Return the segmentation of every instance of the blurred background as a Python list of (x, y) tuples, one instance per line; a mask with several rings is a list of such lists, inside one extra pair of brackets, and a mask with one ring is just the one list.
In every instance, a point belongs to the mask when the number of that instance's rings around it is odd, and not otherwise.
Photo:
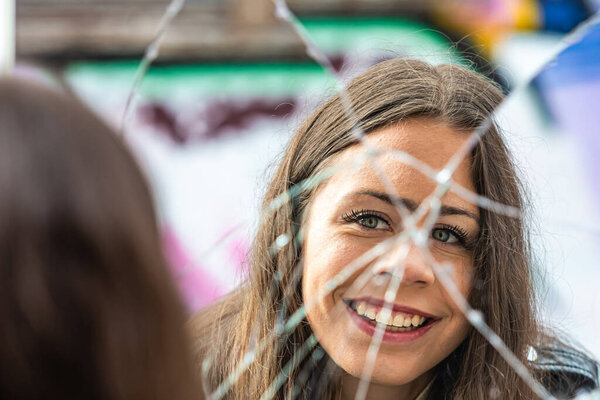
[[(347, 80), (380, 60), (401, 56), (418, 57), (434, 63), (459, 61), (497, 81), (509, 96), (498, 116), (529, 191), (533, 243), (539, 275), (538, 286), (546, 322), (568, 333), (600, 358), (600, 249), (600, 27), (593, 24), (566, 42), (567, 33), (600, 10), (600, 0), (289, 0), (289, 5), (318, 46), (328, 54), (336, 68)], [(317, 104), (336, 91), (335, 80), (307, 56), (304, 45), (290, 27), (275, 17), (272, 0), (189, 0), (167, 31), (159, 56), (143, 80), (124, 133), (153, 187), (163, 226), (165, 248), (182, 293), (191, 313), (230, 290), (244, 277), (244, 263), (259, 216), (261, 198), (286, 143), (297, 125)], [(146, 47), (151, 41), (169, 2), (154, 0), (16, 0), (16, 75), (71, 89), (115, 128), (120, 129), (126, 101)], [(552, 63), (544, 65), (559, 48), (565, 49)]]

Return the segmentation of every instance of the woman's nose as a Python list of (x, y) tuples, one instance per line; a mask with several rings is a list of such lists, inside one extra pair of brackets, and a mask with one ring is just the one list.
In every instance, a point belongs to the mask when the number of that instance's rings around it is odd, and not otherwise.
[(414, 244), (402, 244), (393, 248), (379, 259), (374, 266), (374, 275), (384, 275), (402, 277), (402, 285), (418, 285), (425, 286), (433, 284), (435, 280), (435, 275), (430, 265), (429, 265), (420, 248)]

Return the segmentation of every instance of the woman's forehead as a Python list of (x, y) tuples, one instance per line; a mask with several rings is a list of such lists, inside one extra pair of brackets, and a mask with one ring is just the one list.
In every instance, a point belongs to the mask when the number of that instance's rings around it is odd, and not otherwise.
[[(329, 183), (338, 194), (370, 190), (386, 192), (390, 183), (399, 196), (419, 202), (428, 196), (434, 189), (436, 184), (425, 172), (406, 163), (398, 156), (398, 152), (404, 152), (426, 164), (434, 171), (441, 170), (465, 142), (468, 137), (467, 133), (454, 130), (442, 123), (426, 119), (414, 119), (371, 132), (365, 137), (368, 144), (384, 151), (369, 159), (367, 158), (357, 166), (352, 165), (351, 161), (365, 155), (366, 149), (362, 144), (355, 145), (338, 154), (333, 164), (346, 165), (331, 178)], [(474, 190), (469, 156), (459, 166), (452, 176), (453, 181), (470, 190)], [(457, 196), (450, 193), (445, 200), (450, 200)], [(476, 205), (471, 205), (473, 210), (477, 210)], [(455, 200), (460, 203), (469, 203), (464, 201)], [(381, 180), (384, 174), (386, 183)], [(462, 204), (463, 208), (468, 204)]]
[[(451, 128), (444, 123), (434, 119), (426, 118), (412, 118), (374, 131), (365, 136), (366, 142), (372, 146), (382, 149), (401, 151), (405, 152), (425, 163), (431, 167), (438, 170), (444, 167), (449, 160), (468, 139), (469, 133)], [(359, 145), (350, 149), (359, 153), (365, 150)], [(389, 156), (393, 159), (398, 157)]]
[[(425, 201), (434, 191), (436, 184), (433, 180), (420, 174), (416, 174), (409, 167), (405, 167), (407, 174), (387, 173), (389, 180), (392, 184), (393, 188), (383, 183), (378, 174), (373, 171), (372, 166), (365, 164), (360, 169), (368, 169), (369, 171), (349, 169), (336, 174), (319, 190), (317, 202), (321, 205), (326, 204), (332, 207), (349, 207), (354, 204), (377, 204), (387, 203), (391, 205), (402, 203), (407, 210), (412, 212)], [(441, 200), (442, 208), (463, 210), (460, 214), (472, 217), (477, 222), (479, 215), (479, 207), (451, 191), (445, 194)]]

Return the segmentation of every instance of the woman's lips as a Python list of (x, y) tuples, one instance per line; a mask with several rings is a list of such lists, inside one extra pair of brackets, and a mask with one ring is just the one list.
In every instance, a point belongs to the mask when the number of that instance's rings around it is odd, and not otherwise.
[[(394, 312), (400, 312), (413, 315), (420, 315), (434, 320), (439, 319), (439, 317), (422, 311), (414, 308), (409, 307), (396, 304), (392, 304), (391, 311)], [(361, 298), (348, 299), (342, 301), (358, 304), (362, 302), (366, 303), (369, 306), (377, 309), (381, 309), (385, 307), (385, 301), (380, 299), (376, 299), (371, 297), (359, 297)]]
[(435, 325), (439, 322), (440, 318), (431, 315), (412, 308), (394, 305), (391, 309), (385, 309), (383, 301), (366, 298), (352, 300), (344, 300), (347, 311), (353, 321), (359, 329), (370, 336), (374, 336), (378, 328), (378, 325), (383, 325), (384, 330), (382, 340), (386, 342), (402, 344), (403, 343), (409, 343), (416, 340), (425, 334)]

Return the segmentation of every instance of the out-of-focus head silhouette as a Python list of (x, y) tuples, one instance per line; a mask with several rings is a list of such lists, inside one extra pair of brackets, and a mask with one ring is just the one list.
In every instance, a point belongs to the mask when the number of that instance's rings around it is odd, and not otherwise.
[(136, 163), (117, 136), (91, 112), (72, 97), (14, 79), (0, 79), (0, 336), (0, 399), (189, 399), (195, 394), (184, 327), (185, 317), (164, 262), (155, 212), (149, 189)]

